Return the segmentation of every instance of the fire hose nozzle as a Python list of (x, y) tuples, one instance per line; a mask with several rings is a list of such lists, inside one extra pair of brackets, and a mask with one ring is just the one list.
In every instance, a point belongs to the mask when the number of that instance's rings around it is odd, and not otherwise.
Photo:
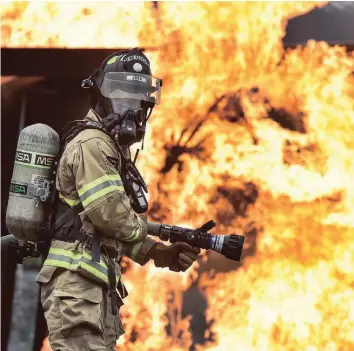
[(224, 243), (222, 249), (220, 253), (224, 255), (227, 258), (236, 261), (240, 261), (245, 237), (241, 235), (231, 234), (232, 235), (224, 236)]
[(209, 227), (208, 231), (215, 226), (215, 221), (209, 221), (200, 228), (195, 230), (166, 224), (162, 224), (147, 222), (148, 234), (151, 235), (157, 236), (161, 239), (173, 243), (179, 241), (186, 242), (192, 246), (215, 251), (223, 255), (227, 258), (236, 261), (240, 261), (244, 242), (244, 236), (235, 234), (227, 235), (218, 235), (209, 233), (205, 230)]

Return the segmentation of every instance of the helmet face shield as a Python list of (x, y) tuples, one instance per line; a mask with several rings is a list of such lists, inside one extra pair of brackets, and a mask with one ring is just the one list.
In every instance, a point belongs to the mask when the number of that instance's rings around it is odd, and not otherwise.
[(141, 109), (141, 101), (137, 99), (125, 98), (110, 98), (111, 107), (113, 112), (121, 115), (128, 110), (137, 111)]
[(107, 72), (104, 76), (100, 89), (101, 94), (106, 98), (115, 99), (129, 99), (144, 100), (156, 104), (160, 104), (161, 84), (161, 80), (155, 77), (149, 75), (127, 72)]

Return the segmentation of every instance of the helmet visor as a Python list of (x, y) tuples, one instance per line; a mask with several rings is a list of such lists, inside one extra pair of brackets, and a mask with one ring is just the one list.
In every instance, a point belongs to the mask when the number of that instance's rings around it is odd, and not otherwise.
[(141, 109), (141, 99), (137, 100), (138, 99), (124, 98), (111, 98), (110, 100), (112, 109), (114, 113), (117, 113), (121, 115), (126, 111), (129, 110), (137, 111)]
[(160, 102), (161, 80), (152, 76), (143, 74), (126, 72), (106, 72), (100, 88), (102, 95), (108, 98), (126, 98), (149, 101), (159, 105)]

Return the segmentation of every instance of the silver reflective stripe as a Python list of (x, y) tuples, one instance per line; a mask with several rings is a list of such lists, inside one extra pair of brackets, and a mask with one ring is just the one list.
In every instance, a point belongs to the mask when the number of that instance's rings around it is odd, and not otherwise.
[(140, 249), (143, 244), (143, 240), (142, 242), (138, 243), (135, 245), (134, 246), (131, 252), (130, 258), (134, 261), (137, 259), (137, 255)]
[(94, 194), (103, 189), (113, 185), (120, 186), (122, 186), (122, 181), (114, 180), (109, 180), (99, 184), (92, 188), (84, 192), (85, 193), (81, 196), (80, 197), (80, 201), (83, 202), (89, 197)]
[(63, 261), (73, 265), (78, 265), (80, 261), (82, 261), (96, 269), (102, 273), (108, 276), (108, 270), (103, 267), (96, 262), (88, 259), (82, 256), (80, 259), (74, 259), (63, 255), (53, 254), (49, 253), (47, 259), (54, 260)]

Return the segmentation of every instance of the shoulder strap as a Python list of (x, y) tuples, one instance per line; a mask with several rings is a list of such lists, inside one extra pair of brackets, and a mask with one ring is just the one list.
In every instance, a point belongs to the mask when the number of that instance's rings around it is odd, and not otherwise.
[(68, 209), (57, 219), (53, 225), (52, 230), (56, 231), (57, 230), (69, 221), (71, 220), (79, 214), (83, 209), (83, 207), (81, 203), (78, 204)]
[(62, 131), (61, 138), (60, 143), (61, 141), (61, 152), (65, 151), (64, 150), (65, 144), (66, 144), (76, 137), (81, 131), (85, 129), (86, 121), (82, 120), (75, 120), (70, 122), (65, 125)]

